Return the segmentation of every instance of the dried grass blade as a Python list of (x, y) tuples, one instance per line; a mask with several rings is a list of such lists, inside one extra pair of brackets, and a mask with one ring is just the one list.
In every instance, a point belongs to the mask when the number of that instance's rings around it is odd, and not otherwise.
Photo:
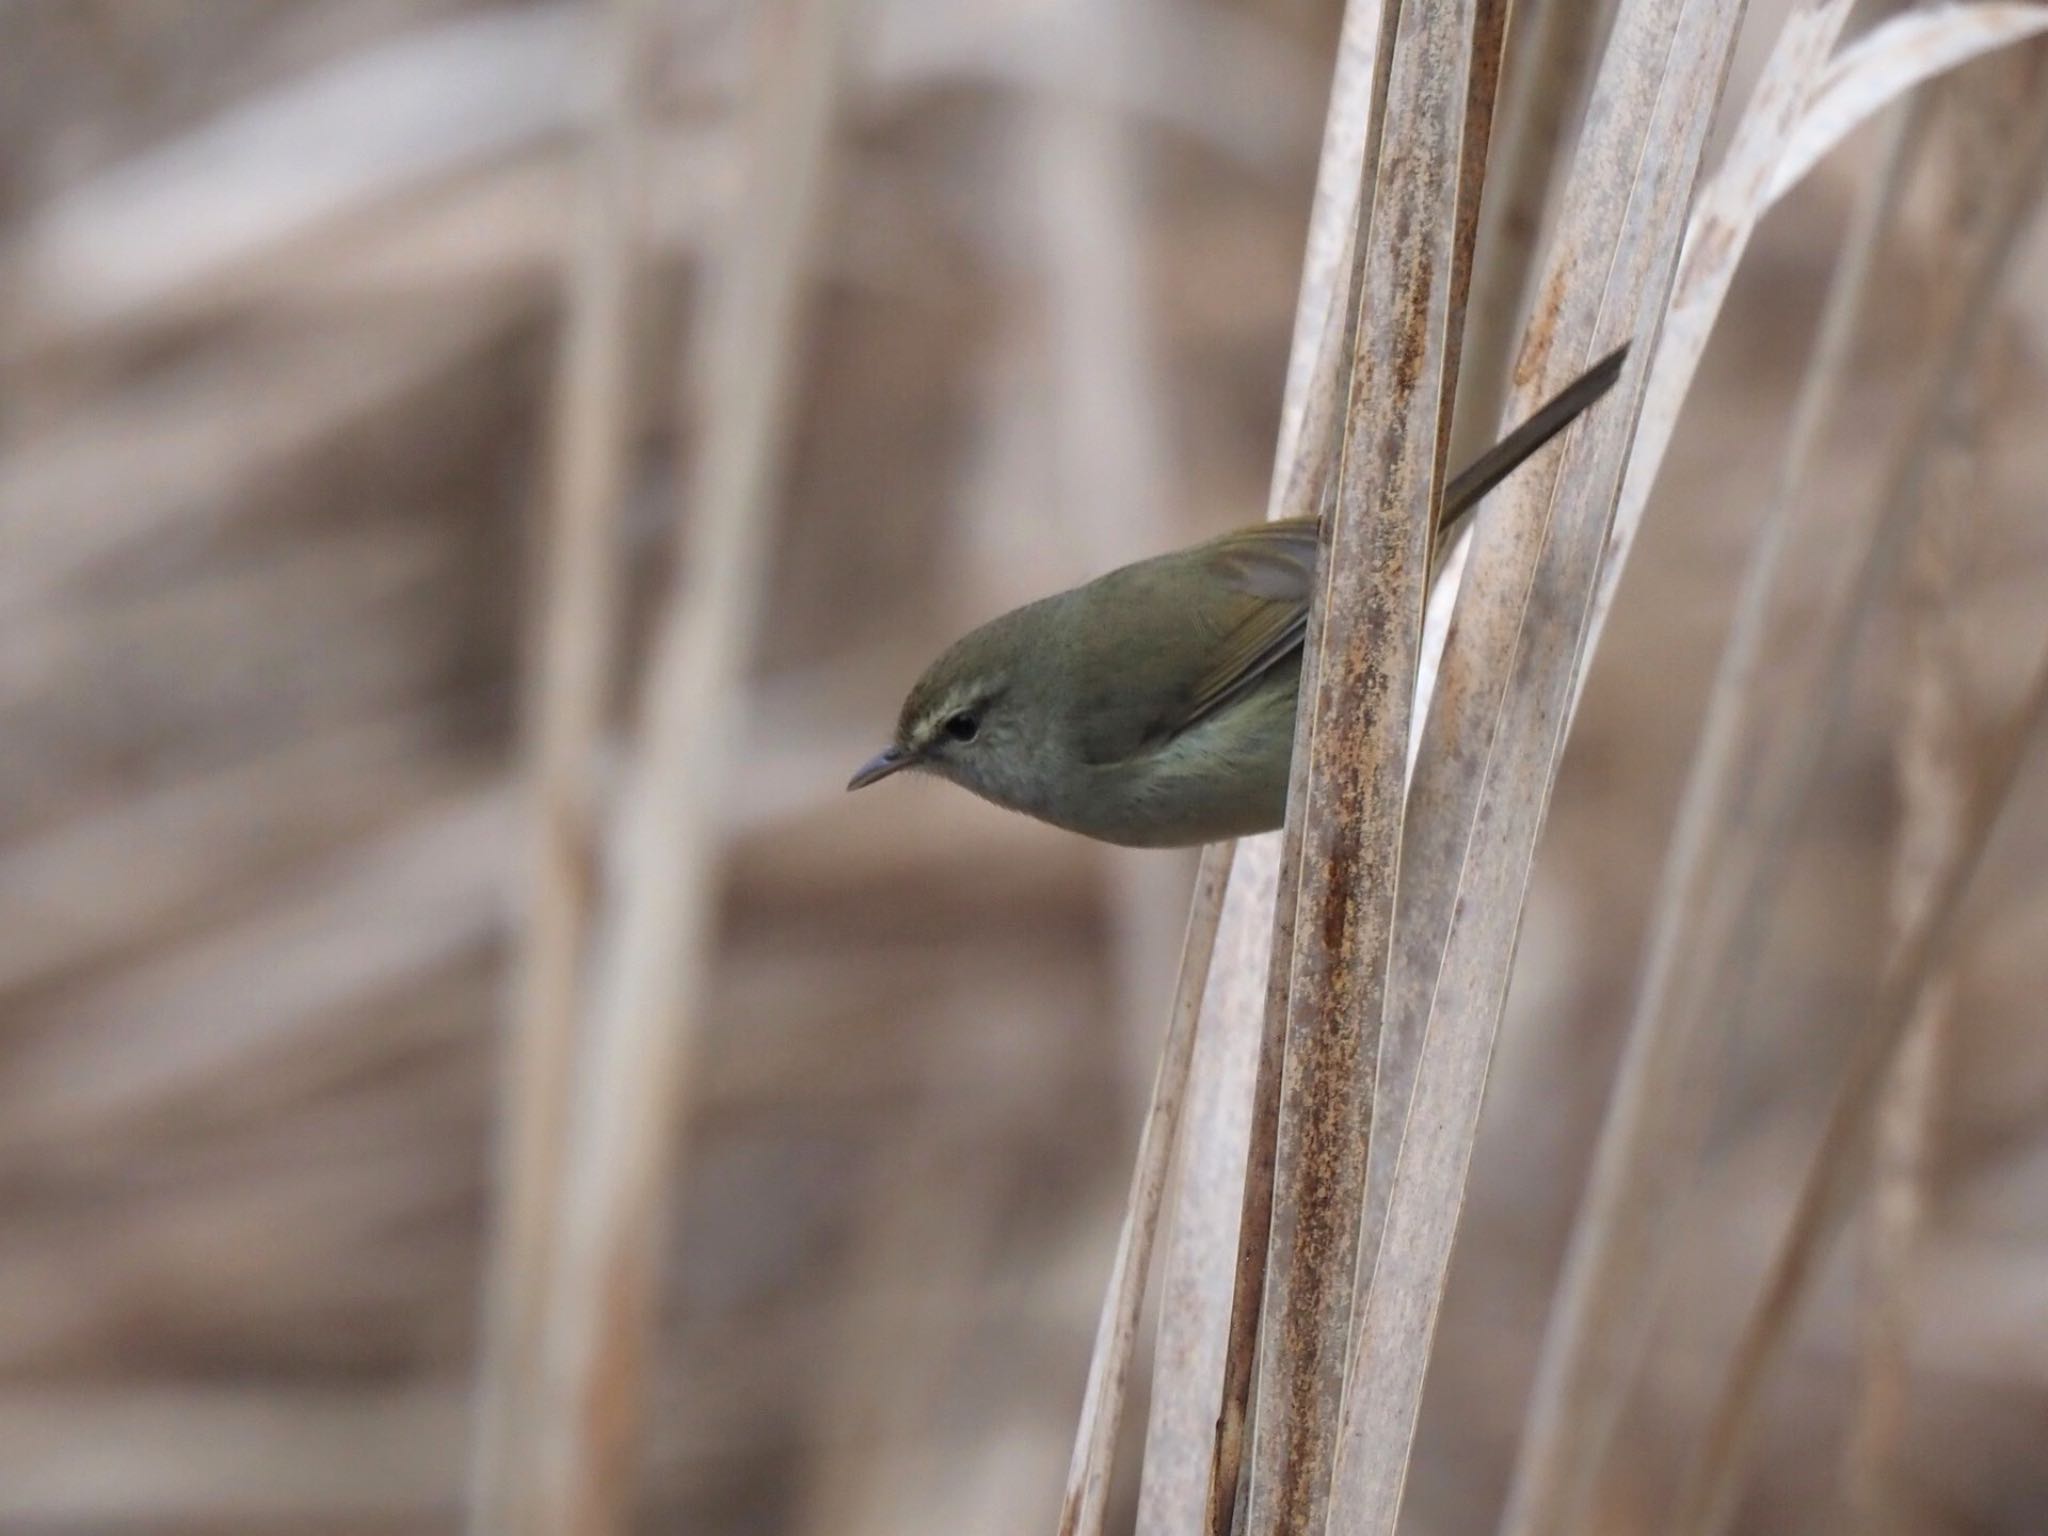
[[(1832, 720), (1839, 712), (1859, 639), (1916, 506), (1926, 444), (1955, 378), (1988, 323), (1999, 257), (1987, 241), (1935, 364), (1926, 377), (1888, 497), (1861, 557), (1821, 628), (1815, 697), (1794, 728), (1763, 742), (1764, 762), (1740, 782), (1750, 787), (1738, 806), (1735, 755), (1706, 764), (1698, 790), (1688, 786), (1686, 815), (1677, 840), (1686, 864), (1669, 869), (1629, 1040), (1553, 1311), (1509, 1508), (1511, 1536), (1553, 1536), (1576, 1527), (1619, 1415), (1634, 1357), (1647, 1329), (1657, 1277), (1658, 1222), (1673, 1209), (1697, 1156), (1705, 1125), (1696, 1085), (1703, 1056), (1728, 1025), (1730, 1001), (1720, 979), (1750, 973), (1800, 812), (1815, 781)], [(1746, 584), (1743, 615), (1761, 625), (1779, 531), (1772, 531)], [(1761, 633), (1746, 626), (1727, 663), (1730, 691), (1743, 688)], [(1699, 847), (1715, 846), (1718, 870), (1697, 861)]]
[(1504, 53), (1499, 116), (1477, 242), (1467, 335), (1461, 364), (1450, 463), (1465, 465), (1491, 444), (1501, 425), (1511, 366), (1538, 272), (1537, 247), (1569, 164), (1569, 151), (1600, 44), (1611, 22), (1615, 0), (1520, 0), (1513, 10)]
[[(1921, 766), (1933, 770), (1908, 784), (1911, 813), (1894, 890), (1901, 928), (1871, 1041), (1860, 1049), (1789, 1236), (1742, 1342), (1701, 1452), (1680, 1495), (1681, 1530), (1702, 1532), (1724, 1530), (1733, 1508), (1766, 1377), (1790, 1336), (1791, 1324), (1849, 1186), (1864, 1167), (1870, 1123), (1913, 1022), (1925, 1017), (1932, 974), (1926, 950), (1945, 944), (1945, 926), (1930, 939), (1923, 930), (1952, 923), (1966, 882), (2010, 784), (2041, 701), (2032, 697), (1992, 757), (1980, 790), (1967, 788), (1968, 727), (1952, 716), (1964, 695), (1936, 683), (1930, 703), (1950, 719), (1946, 748), (1920, 743)], [(2035, 102), (2048, 72), (2048, 51), (2014, 58), (2002, 91), (1975, 86), (1968, 111), (1975, 119), (1975, 153), (1958, 165), (1963, 205), (1952, 214), (1950, 256), (1932, 285), (1951, 310), (1933, 386), (1923, 398), (1887, 509), (1887, 525), (1918, 516), (1921, 556), (1953, 544), (1956, 524), (1929, 523), (1929, 511), (1958, 512), (1959, 498), (1922, 512), (1944, 469), (1956, 472), (1956, 432), (1968, 413), (1967, 363), (1979, 354), (2017, 238), (2031, 221), (2048, 171), (2048, 102)], [(2017, 145), (2008, 137), (2015, 119), (2022, 134)]]
[(1100, 1536), (1143, 1300), (1176, 1132), (1185, 1100), (1201, 1012), (1235, 845), (1223, 842), (1205, 848), (1198, 872), (1178, 985), (1150, 1105), (1141, 1133), (1130, 1196), (1097, 1332), (1058, 1528), (1060, 1536)]
[(1960, 919), (1964, 898), (2034, 740), (2048, 720), (2048, 658), (2044, 658), (1973, 792), (1963, 825), (1912, 931), (1889, 963), (1877, 1008), (1837, 1099), (1788, 1231), (1742, 1335), (1696, 1460), (1688, 1471), (1671, 1528), (1675, 1536), (1719, 1536), (1733, 1513), (1768, 1374), (1782, 1354), (1800, 1305), (1816, 1279), (1827, 1243), (1868, 1165), (1868, 1139), (1872, 1116), (1897, 1063), (1899, 1048), (1922, 1005), (1928, 982)]
[[(1651, 388), (1658, 428), (1632, 460), (1596, 597), (1592, 630), (1573, 701), (1574, 714), (1682, 405), (1738, 263), (1757, 221), (1860, 125), (1922, 83), (1983, 54), (2048, 31), (2048, 4), (1971, 3), (1927, 6), (1888, 21), (1837, 54), (1808, 82), (1796, 122), (1774, 121), (1785, 135), (1774, 150), (1763, 138), (1752, 138), (1739, 181), (1729, 181), (1738, 164), (1734, 148), (1717, 187), (1755, 199), (1746, 205), (1733, 196), (1721, 204), (1717, 215), (1727, 239), (1706, 240), (1705, 207), (1695, 217), (1686, 262), (1695, 294), (1687, 327), (1660, 346)], [(1769, 178), (1759, 197), (1755, 177), (1758, 163), (1768, 157)], [(1789, 97), (1775, 92), (1780, 108)]]
[[(1417, 770), (1409, 827), (1409, 854), (1431, 873), (1417, 879), (1415, 900), (1403, 920), (1395, 954), (1395, 1002), (1380, 1043), (1380, 1089), (1390, 1103), (1405, 1106), (1411, 1097), (1423, 1026), (1438, 973), (1458, 870), (1466, 852), (1465, 832), (1477, 792), (1477, 768), (1468, 768), (1462, 782), (1448, 782), (1439, 772), (1422, 772), (1421, 757), (1429, 749), (1427, 733), (1442, 733), (1442, 762), (1483, 763), (1484, 745), (1464, 743), (1458, 733), (1476, 725), (1490, 730), (1495, 717), (1484, 711), (1469, 711), (1457, 698), (1474, 682), (1440, 671), (1423, 739), (1415, 744)], [(1639, 23), (1635, 12), (1625, 10), (1616, 27), (1616, 46), (1623, 39), (1645, 51), (1633, 68), (1666, 70), (1654, 39), (1629, 31)], [(1389, 1199), (1398, 1140), (1374, 1157), (1372, 1208), (1376, 1222)], [(1496, 628), (1511, 622), (1511, 608), (1502, 607), (1490, 618), (1470, 618), (1465, 622), (1496, 627), (1486, 645), (1499, 652), (1509, 643)], [(1528, 361), (1517, 372), (1523, 412), (1533, 396)], [(1658, 315), (1648, 315), (1636, 342), (1643, 349), (1657, 330)], [(1482, 614), (1507, 601), (1504, 592), (1488, 600)], [(1554, 329), (1554, 318), (1537, 311), (1543, 325)], [(1621, 401), (1612, 401), (1605, 412), (1623, 412)], [(1626, 173), (1627, 168), (1607, 168), (1611, 177)], [(1582, 157), (1590, 139), (1580, 139)], [(1548, 365), (1548, 356), (1539, 356), (1537, 365)], [(1694, 174), (1696, 155), (1685, 174)], [(1446, 690), (1453, 694), (1446, 710)], [(1725, 58), (1716, 48), (1716, 62)]]
[[(1681, 1096), (1693, 1073), (1668, 1006), (1683, 936), (1707, 895), (1707, 852), (1728, 816), (1734, 757), (1789, 522), (1789, 508), (1851, 334), (1878, 229), (1883, 227), (1898, 178), (1896, 145), (1879, 196), (1868, 203), (1830, 297), (1818, 355), (1830, 360), (1808, 376), (1777, 496), (1747, 572), (1659, 890), (1634, 1020), (1546, 1335), (1502, 1524), (1506, 1536), (1550, 1536), (1582, 1525), (1600, 1459), (1611, 1436), (1647, 1314), (1647, 1303), (1624, 1304), (1652, 1260), (1660, 1218), (1690, 1147), (1704, 1131), (1704, 1107)], [(1789, 124), (1788, 106), (1805, 98), (1847, 9), (1833, 3), (1794, 13), (1758, 88), (1756, 100), (1731, 151), (1727, 171), (1705, 190), (1691, 222), (1674, 300), (1676, 310), (1691, 278), (1690, 325), (1661, 337), (1647, 393), (1655, 394), (1664, 378), (1664, 425), (1637, 440), (1609, 541), (1577, 688), (1630, 543), (1629, 518), (1639, 518), (1676, 411), (1734, 267), (1713, 257), (1717, 243), (1701, 238), (1710, 220), (1742, 248), (1760, 210), (1747, 197)]]
[(1875, 1120), (1868, 1245), (1862, 1266), (1857, 1389), (1843, 1451), (1843, 1507), (1850, 1530), (1883, 1531), (1902, 1494), (1896, 1471), (1905, 1445), (1914, 1308), (1914, 1282), (1919, 1274), (1942, 1100), (1941, 1091), (1955, 997), (1951, 975), (1930, 977), (1893, 1066)]
[(1376, 1048), (1392, 929), (1412, 691), (1476, 217), (1476, 179), (1483, 164), (1506, 7), (1480, 0), (1401, 11), (1390, 60), (1384, 112), (1404, 125), (1401, 153), (1372, 161), (1371, 217), (1358, 234), (1364, 253), (1360, 306), (1374, 321), (1358, 326), (1335, 510), (1326, 523), (1323, 584), (1310, 625), (1319, 663), (1304, 681), (1307, 773), (1289, 812), (1302, 846), (1292, 949), (1267, 1281), (1262, 1306), (1247, 1527), (1250, 1533), (1320, 1531), (1328, 1493), (1353, 1301)]
[(531, 1410), (539, 1389), (537, 1352), (549, 1255), (556, 1241), (562, 1133), (570, 1095), (577, 986), (582, 974), (598, 858), (597, 753), (608, 700), (610, 662), (618, 631), (618, 531), (628, 469), (631, 304), (644, 154), (640, 83), (652, 16), (647, 0), (612, 0), (601, 30), (602, 112), (589, 148), (568, 299), (547, 527), (542, 552), (544, 590), (528, 725), (531, 780), (526, 825), (526, 911), (512, 982), (497, 1167), (498, 1222), (485, 1297), (486, 1336), (471, 1473), (469, 1522), (475, 1533), (513, 1530), (524, 1478), (517, 1416)]
[(1360, 190), (1369, 149), (1377, 153), (1370, 108), (1382, 85), (1384, 5), (1381, 0), (1349, 0), (1345, 7), (1319, 159), (1290, 348), (1269, 506), (1277, 507), (1287, 494), (1290, 481), (1302, 478), (1303, 440), (1312, 400), (1327, 432), (1343, 392), (1339, 376), (1349, 364), (1348, 349), (1341, 350), (1347, 322), (1338, 307), (1350, 297)]
[[(1214, 1419), (1202, 1405), (1216, 1400), (1227, 1314), (1234, 1219), (1243, 1198), (1245, 1132), (1239, 1128), (1252, 1093), (1253, 1058), (1243, 1049), (1249, 991), (1232, 983), (1264, 971), (1278, 839), (1255, 839), (1240, 851), (1227, 902), (1215, 907), (1198, 899), (1190, 918), (1177, 996), (1206, 996), (1189, 1097), (1193, 1107), (1164, 1279), (1157, 1370), (1141, 1488), (1139, 1528), (1187, 1529), (1199, 1515), (1214, 1452)], [(1302, 416), (1310, 397), (1333, 397), (1342, 386), (1330, 373), (1341, 356), (1322, 328), (1341, 327), (1345, 236), (1355, 205), (1378, 27), (1377, 0), (1349, 7), (1335, 72), (1313, 207), (1269, 516), (1287, 516), (1282, 500), (1299, 452)], [(1187, 966), (1207, 962), (1222, 927), (1226, 969), (1207, 990)], [(1074, 1504), (1083, 1453), (1078, 1443), (1068, 1502)], [(1084, 1409), (1083, 1439), (1091, 1435)]]
[(691, 549), (668, 601), (642, 697), (641, 745), (629, 779), (618, 841), (618, 884), (596, 939), (584, 1061), (563, 1175), (565, 1221), (544, 1336), (546, 1391), (536, 1447), (535, 1529), (597, 1533), (621, 1528), (629, 1505), (640, 1370), (652, 1308), (661, 1203), (684, 1102), (683, 1080), (709, 948), (724, 744), (732, 738), (732, 694), (756, 620), (769, 549), (766, 506), (794, 360), (807, 264), (853, 9), (850, 0), (802, 0), (766, 21), (783, 35), (762, 39), (773, 76), (761, 94), (757, 165), (706, 320), (710, 420), (692, 488)]
[(541, 3), (462, 15), (362, 50), (293, 79), (50, 199), (0, 254), (0, 357), (16, 362), (46, 347), (77, 344), (150, 319), (194, 287), (223, 282), (278, 249), (414, 191), (544, 140), (564, 128), (574, 96), (567, 88), (573, 61), (582, 56), (589, 7)]
[[(1503, 48), (1498, 131), (1489, 135), (1489, 195), (1481, 202), (1448, 462), (1467, 466), (1499, 438), (1513, 358), (1540, 271), (1535, 255), (1557, 201), (1595, 59), (1611, 27), (1616, 0), (1524, 0), (1512, 8)], [(1411, 780), (1469, 548), (1469, 524), (1437, 555), (1425, 612), (1417, 697), (1407, 755)], [(1366, 1252), (1376, 1247), (1398, 1136), (1382, 1135), (1369, 1148)], [(1382, 1034), (1381, 1081), (1412, 1082), (1412, 1060), (1388, 1053), (1388, 1037)]]
[[(1326, 176), (1332, 179), (1348, 170), (1353, 180), (1346, 193), (1341, 252), (1327, 302), (1329, 306), (1314, 370), (1302, 395), (1299, 418), (1291, 421), (1283, 412), (1283, 447), (1291, 442), (1292, 454), (1276, 462), (1273, 490), (1279, 496), (1282, 516), (1320, 516), (1330, 511), (1346, 424), (1347, 388), (1353, 364), (1363, 285), (1362, 231), (1370, 224), (1374, 171), (1379, 159), (1399, 3), (1370, 0), (1349, 6), (1340, 45), (1357, 63), (1342, 58), (1335, 84), (1348, 90), (1343, 100), (1333, 90), (1332, 111), (1363, 112), (1363, 141), (1344, 137), (1324, 145), (1327, 152), (1358, 141), (1357, 154), (1340, 164), (1327, 157), (1319, 166), (1318, 193)], [(1306, 700), (1320, 648), (1313, 627), (1307, 637), (1301, 697)], [(1306, 769), (1297, 754), (1291, 793)], [(1297, 338), (1306, 298), (1298, 301)], [(1322, 259), (1323, 251), (1311, 250), (1311, 258)], [(1290, 899), (1283, 876), (1282, 899)]]
[[(1389, 1024), (1421, 1042), (1413, 1099), (1390, 1190), (1386, 1225), (1347, 1383), (1338, 1515), (1347, 1530), (1391, 1531), (1399, 1508), (1434, 1318), (1444, 1281), (1529, 870), (1562, 741), (1562, 722), (1599, 560), (1642, 390), (1643, 363), (1635, 362), (1612, 397), (1509, 485), (1478, 533), (1431, 708), (1411, 799)], [(1603, 63), (1518, 376), (1524, 411), (1608, 347), (1655, 335), (1671, 285), (1687, 203), (1742, 11), (1740, 3), (1674, 2), (1626, 6)]]
[[(1984, 488), (1977, 470), (1982, 447), (1984, 368), (1945, 425), (1908, 566), (1902, 605), (1903, 649), (1894, 768), (1901, 808), (1890, 901), (1894, 948), (1907, 942), (1950, 844), (1967, 816), (1975, 726), (1968, 704), (1972, 691), (1957, 605), (1962, 548)], [(1913, 1285), (1927, 1208), (1940, 1097), (1940, 1077), (1953, 1003), (1953, 977), (1945, 973), (1930, 978), (1877, 1111), (1859, 1304), (1858, 1379), (1843, 1458), (1844, 1504), (1857, 1529), (1880, 1531), (1896, 1495), (1892, 1470), (1904, 1440), (1909, 1346), (1913, 1323)], [(1944, 226), (1967, 229), (1984, 160), (2003, 153), (2002, 130), (2009, 105), (1994, 92), (1975, 94), (1964, 109), (1973, 129), (1953, 163), (1958, 180)], [(1950, 274), (1938, 271), (1928, 286), (1944, 292)]]
[(1573, 697), (1574, 713), (1619, 582), (1681, 412), (1738, 267), (1758, 223), (1771, 201), (1766, 190), (1786, 151), (1850, 13), (1853, 0), (1799, 0), (1786, 21), (1719, 169), (1701, 191), (1689, 224), (1673, 294), (1650, 373), (1642, 415), (1604, 561), (1585, 658)]
[[(1233, 1333), (1232, 1306), (1243, 1264), (1237, 1229), (1261, 1160), (1270, 1168), (1271, 1131), (1253, 1132), (1266, 1050), (1250, 1046), (1258, 1030), (1253, 999), (1264, 998), (1282, 842), (1273, 836), (1247, 840), (1239, 849), (1220, 922), (1223, 965), (1208, 991), (1202, 1039), (1193, 1069), (1192, 1114), (1165, 1273), (1155, 1380), (1138, 1516), (1140, 1533), (1191, 1531), (1201, 1516), (1219, 1459), (1228, 1458), (1235, 1487), (1235, 1451), (1218, 1442), (1219, 1418), (1205, 1405), (1234, 1400), (1239, 1431), (1249, 1385), (1251, 1338)], [(1342, 346), (1352, 263), (1351, 241), (1381, 30), (1381, 0), (1349, 0), (1342, 29), (1312, 207), (1268, 517), (1290, 516), (1289, 487), (1303, 480), (1302, 421), (1311, 400), (1341, 395), (1346, 360)], [(1255, 1252), (1263, 1264), (1263, 1236)]]
[(1927, 81), (1982, 56), (2048, 31), (2048, 4), (1971, 0), (1967, 3), (1925, 4), (1888, 20), (1845, 49), (1834, 59), (1814, 90), (1774, 172), (1767, 201), (1776, 202), (1855, 129), (1890, 103)]
[(1212, 1462), (1234, 1272), (1237, 1226), (1243, 1197), (1253, 1089), (1278, 872), (1277, 834), (1242, 841), (1237, 846), (1197, 1032), (1184, 1117), (1171, 1237), (1162, 1273), (1155, 1371), (1138, 1506), (1136, 1536), (1181, 1536), (1200, 1529)]
[[(1244, 1486), (1242, 1476), (1250, 1427), (1255, 1359), (1267, 1284), (1293, 927), (1302, 866), (1301, 824), (1292, 817), (1280, 836), (1262, 1014), (1224, 1359), (1204, 1527), (1213, 1536), (1230, 1536)], [(1370, 76), (1371, 90), (1333, 94), (1333, 107), (1361, 111), (1358, 190), (1347, 193), (1333, 185), (1334, 175), (1319, 178), (1318, 194), (1344, 198), (1351, 212), (1341, 271), (1331, 274), (1327, 319), (1286, 478), (1275, 476), (1274, 516), (1310, 515), (1321, 510), (1338, 455), (1363, 283), (1364, 244), (1357, 231), (1371, 216), (1365, 200), (1374, 182), (1398, 9), (1378, 0), (1352, 0), (1343, 39), (1347, 51), (1338, 68)], [(1310, 612), (1303, 654), (1296, 722), (1297, 745), (1307, 737), (1321, 654), (1321, 604)], [(1291, 766), (1289, 804), (1300, 803), (1305, 791), (1310, 752), (1297, 748)], [(1362, 40), (1373, 37), (1369, 56)]]

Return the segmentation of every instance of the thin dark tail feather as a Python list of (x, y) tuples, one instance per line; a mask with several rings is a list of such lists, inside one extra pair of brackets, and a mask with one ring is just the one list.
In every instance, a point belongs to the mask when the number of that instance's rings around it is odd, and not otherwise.
[(1613, 386), (1630, 350), (1626, 342), (1575, 379), (1513, 431), (1455, 476), (1446, 487), (1437, 540), (1439, 556), (1475, 506), (1527, 459), (1596, 402)]

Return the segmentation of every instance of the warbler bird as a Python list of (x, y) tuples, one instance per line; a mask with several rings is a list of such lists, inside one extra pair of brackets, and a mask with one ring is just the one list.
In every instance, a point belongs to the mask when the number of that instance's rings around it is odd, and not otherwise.
[[(903, 704), (891, 743), (854, 774), (847, 788), (860, 789), (906, 769), (929, 771), (1008, 809), (1111, 844), (1156, 847), (1191, 845), (1272, 830), (1284, 822), (1305, 630), (1318, 559), (1317, 519), (1269, 521), (1133, 564), (1000, 616), (953, 643), (919, 678)], [(1484, 496), (1611, 388), (1626, 357), (1625, 345), (1592, 367), (1448, 484), (1436, 544), (1441, 549)]]

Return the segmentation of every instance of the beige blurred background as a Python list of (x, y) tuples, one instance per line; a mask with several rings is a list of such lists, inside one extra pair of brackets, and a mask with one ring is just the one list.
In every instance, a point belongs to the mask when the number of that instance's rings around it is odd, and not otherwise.
[[(459, 1525), (515, 871), (522, 679), (594, 6), (445, 0), (4, 0), (0, 49), (0, 1533), (432, 1533)], [(1250, 521), (1262, 505), (1338, 7), (1334, 0), (865, 0), (826, 208), (774, 523), (774, 571), (724, 823), (730, 852), (654, 1358), (644, 1529), (740, 1536), (968, 1536), (1049, 1531), (1183, 917), (1186, 858), (1098, 848), (925, 781), (841, 794), (928, 654), (982, 616), (1130, 557)], [(1865, 143), (1858, 142), (1762, 227), (1668, 466), (1573, 738), (1540, 858), (1409, 1493), (1409, 1530), (1439, 1536), (1491, 1530), (1565, 1233), (1631, 995), (1641, 927), (1732, 593)], [(2036, 765), (1965, 927), (1919, 1296), (1899, 1530), (2020, 1535), (2048, 1530), (2047, 772)], [(1803, 1159), (1881, 954), (1894, 802), (1889, 641), (1873, 647), (1730, 1062), (1714, 1156), (1598, 1531), (1648, 1532)], [(657, 29), (621, 717), (669, 559), (700, 413), (676, 409), (705, 255), (733, 201), (752, 12), (745, 0), (668, 0)], [(1964, 560), (1968, 645), (1988, 713), (2048, 627), (2039, 252), (1985, 378), (1987, 466)], [(1856, 1339), (1850, 1243), (1780, 1390), (1744, 1532), (1813, 1532), (1831, 1518)], [(1819, 600), (1834, 525), (1867, 509), (1917, 358), (1925, 269), (1910, 239), (1888, 255), (1878, 321), (1800, 538), (1800, 580)], [(1735, 100), (1783, 5), (1757, 0)]]

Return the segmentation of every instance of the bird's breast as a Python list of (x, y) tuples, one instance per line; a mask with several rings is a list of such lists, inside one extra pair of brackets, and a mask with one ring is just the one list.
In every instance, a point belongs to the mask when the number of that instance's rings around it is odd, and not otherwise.
[(1291, 762), (1298, 667), (1282, 667), (1267, 683), (1180, 733), (1145, 744), (1125, 756), (1089, 764), (1076, 760), (1061, 778), (1061, 791), (1036, 815), (1085, 835), (1128, 846), (1188, 846), (1272, 830), (1283, 823)]

